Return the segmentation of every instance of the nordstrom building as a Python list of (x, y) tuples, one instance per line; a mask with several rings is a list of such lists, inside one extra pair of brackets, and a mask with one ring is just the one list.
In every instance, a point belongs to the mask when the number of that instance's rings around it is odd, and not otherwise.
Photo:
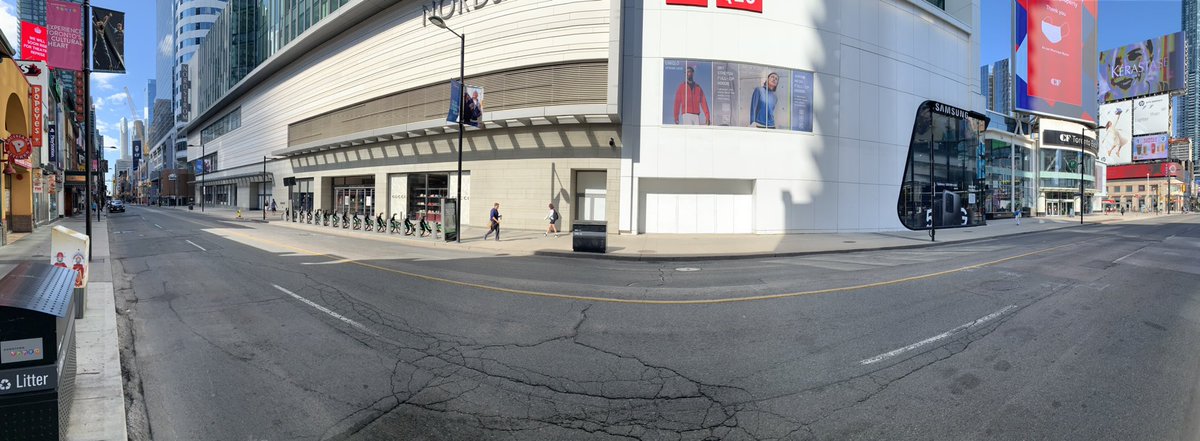
[[(457, 194), (458, 125), (446, 118), (451, 100), (450, 80), (459, 75), (459, 38), (429, 21), (439, 16), (451, 30), (466, 36), (466, 85), (480, 88), (481, 123), (464, 132), (463, 224), (483, 227), (491, 204), (499, 201), (507, 228), (544, 229), (546, 204), (559, 206), (565, 229), (578, 220), (607, 220), (610, 233), (760, 233), (893, 230), (925, 227), (912, 221), (932, 206), (932, 191), (954, 192), (965, 225), (982, 218), (971, 168), (942, 172), (923, 164), (966, 161), (983, 127), (966, 115), (984, 106), (977, 77), (979, 0), (424, 0), (303, 0), (285, 11), (270, 1), (230, 0), (195, 57), (193, 117), (187, 128), (188, 156), (206, 204), (257, 209), (276, 201), (280, 207), (410, 215), (441, 219), (440, 198)], [(933, 132), (971, 148), (931, 147)]]

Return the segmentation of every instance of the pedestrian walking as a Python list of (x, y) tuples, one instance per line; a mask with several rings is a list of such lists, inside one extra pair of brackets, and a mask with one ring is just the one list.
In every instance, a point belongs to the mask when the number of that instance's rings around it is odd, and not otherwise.
[(489, 218), (489, 229), (487, 233), (485, 233), (484, 240), (487, 240), (488, 236), (494, 231), (496, 236), (495, 237), (496, 242), (500, 240), (500, 224), (502, 216), (499, 212), (500, 203), (496, 202), (490, 211)]
[(546, 231), (543, 236), (546, 236), (552, 232), (556, 238), (560, 235), (556, 225), (559, 219), (559, 214), (554, 205), (555, 204), (549, 204), (549, 212), (546, 219), (550, 221)]
[(1016, 225), (1020, 226), (1020, 223), (1022, 212), (1021, 208), (1017, 208), (1015, 212), (1015, 215)]

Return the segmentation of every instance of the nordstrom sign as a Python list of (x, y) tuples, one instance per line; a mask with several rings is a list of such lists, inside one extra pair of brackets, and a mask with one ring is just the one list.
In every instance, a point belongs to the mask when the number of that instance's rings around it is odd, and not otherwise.
[(493, 4), (500, 4), (503, 0), (431, 0), (422, 5), (424, 26), (429, 24), (429, 18), (436, 16), (448, 21), (454, 17), (482, 9)]

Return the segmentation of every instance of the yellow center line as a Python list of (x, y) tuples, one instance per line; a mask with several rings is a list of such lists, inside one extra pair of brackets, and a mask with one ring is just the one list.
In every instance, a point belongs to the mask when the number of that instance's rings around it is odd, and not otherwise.
[[(499, 287), (415, 273), (361, 262), (350, 259), (347, 263), (428, 281), (509, 294), (587, 302), (596, 302), (649, 305), (705, 305), (778, 299), (868, 289), (933, 278), (994, 265), (1013, 260), (1059, 249), (1073, 244), (1065, 244), (1004, 258), (948, 270), (885, 281), (841, 287), (786, 293), (739, 297), (708, 299), (676, 300), (630, 299), (563, 294)], [(340, 257), (231, 231), (223, 231), (222, 233), (250, 240), (290, 249), (309, 255), (340, 259)]]

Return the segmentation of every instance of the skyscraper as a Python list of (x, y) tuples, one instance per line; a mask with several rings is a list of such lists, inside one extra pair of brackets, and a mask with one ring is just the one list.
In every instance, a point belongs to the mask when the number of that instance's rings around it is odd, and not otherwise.
[(152, 111), (157, 94), (157, 80), (153, 78), (148, 80), (146, 88), (146, 105), (144, 109), (143, 119), (144, 119), (152, 123)]
[[(1197, 141), (1197, 136), (1200, 132), (1200, 86), (1197, 82), (1200, 74), (1200, 48), (1196, 47), (1200, 42), (1200, 0), (1183, 0), (1182, 26), (1185, 36), (1187, 75), (1185, 94), (1182, 103), (1180, 135)], [(1193, 160), (1200, 160), (1199, 149), (1194, 149)]]
[(129, 122), (126, 118), (122, 117), (119, 123), (120, 143), (118, 147), (121, 155), (121, 159), (130, 159), (130, 137)]
[(981, 92), (984, 96), (987, 110), (1006, 115), (1012, 112), (1011, 93), (1012, 74), (1009, 68), (1009, 59), (1004, 59), (980, 67)]

